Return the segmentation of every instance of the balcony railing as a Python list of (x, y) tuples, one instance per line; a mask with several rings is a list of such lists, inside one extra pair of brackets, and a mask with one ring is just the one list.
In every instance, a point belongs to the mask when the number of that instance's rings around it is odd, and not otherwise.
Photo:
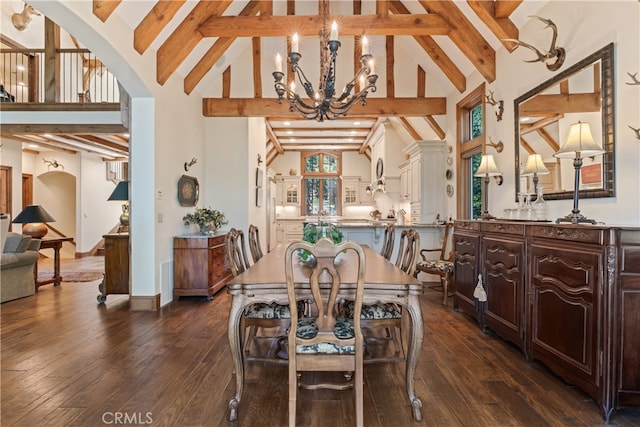
[(60, 103), (119, 103), (119, 94), (118, 82), (102, 62), (86, 49), (57, 49), (54, 58), (48, 62), (52, 65), (47, 66), (47, 58), (44, 49), (0, 49), (0, 70), (2, 90), (0, 92), (0, 100), (4, 102), (33, 103), (55, 102)]

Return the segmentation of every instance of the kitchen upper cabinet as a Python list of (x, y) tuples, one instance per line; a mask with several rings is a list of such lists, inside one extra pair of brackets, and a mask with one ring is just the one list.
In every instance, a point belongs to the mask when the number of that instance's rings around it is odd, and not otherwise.
[[(417, 141), (406, 148), (404, 152), (409, 155), (409, 179), (407, 186), (411, 208), (412, 223), (433, 224), (439, 214), (441, 219), (447, 217), (445, 198), (445, 162), (446, 142), (439, 141)], [(401, 177), (401, 191), (402, 189), (402, 175)]]
[(343, 206), (371, 205), (373, 202), (372, 196), (367, 193), (367, 187), (371, 184), (362, 181), (361, 177), (357, 176), (342, 176), (342, 198)]
[(411, 181), (410, 183), (411, 177), (410, 175), (411, 171), (411, 165), (408, 160), (404, 162), (399, 166), (400, 170), (400, 201), (405, 202), (410, 201), (410, 193)]
[(300, 206), (301, 176), (283, 176), (279, 178), (276, 178), (276, 202), (278, 205), (295, 206)]

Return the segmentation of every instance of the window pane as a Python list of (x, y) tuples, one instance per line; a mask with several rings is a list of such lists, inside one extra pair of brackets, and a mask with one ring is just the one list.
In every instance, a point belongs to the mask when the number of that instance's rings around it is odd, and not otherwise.
[(305, 167), (307, 172), (319, 172), (319, 155), (315, 154), (317, 155), (312, 155), (305, 158)]
[(482, 104), (475, 107), (470, 111), (471, 129), (471, 140), (483, 134), (482, 123)]
[(304, 180), (305, 190), (305, 215), (317, 215), (320, 211), (320, 179), (316, 178), (307, 178)]
[(482, 153), (479, 153), (472, 156), (469, 163), (471, 167), (470, 173), (471, 185), (471, 218), (473, 219), (482, 217), (482, 192), (483, 178), (474, 176), (481, 162)]
[(323, 187), (322, 210), (325, 215), (337, 215), (338, 211), (338, 179), (333, 178), (322, 179), (323, 183)]
[(336, 157), (325, 154), (323, 156), (323, 172), (329, 173), (332, 172), (337, 172), (338, 168), (338, 162)]

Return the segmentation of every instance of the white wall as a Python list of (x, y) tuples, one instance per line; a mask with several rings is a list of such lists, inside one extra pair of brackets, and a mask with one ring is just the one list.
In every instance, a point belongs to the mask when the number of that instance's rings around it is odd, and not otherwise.
[[(626, 73), (640, 71), (640, 10), (636, 1), (554, 1), (549, 3), (537, 14), (553, 19), (559, 30), (558, 45), (566, 49), (567, 58), (558, 73), (611, 42), (615, 43), (614, 66), (615, 72), (616, 120), (615, 124), (616, 144), (615, 164), (616, 170), (616, 198), (581, 199), (579, 207), (583, 215), (609, 224), (640, 225), (640, 145), (626, 125), (633, 124), (640, 125), (640, 108), (638, 87), (625, 85)], [(492, 148), (487, 148), (487, 152), (494, 155), (497, 165), (504, 175), (504, 183), (500, 188), (492, 181), (489, 190), (490, 211), (495, 215), (501, 214), (504, 208), (515, 208), (514, 130), (513, 100), (531, 89), (556, 75), (540, 63), (526, 63), (522, 60), (531, 59), (532, 52), (524, 49), (516, 49), (512, 54), (502, 48), (497, 51), (497, 80), (487, 85), (487, 90), (494, 91), (496, 99), (503, 99), (505, 107), (503, 121), (497, 122), (493, 114), (487, 114), (486, 135), (505, 143), (504, 151), (498, 155)], [(447, 141), (455, 141), (455, 105), (470, 91), (475, 89), (484, 79), (475, 71), (467, 80), (467, 92), (463, 94), (453, 91), (448, 95), (447, 110)], [(536, 46), (547, 46), (550, 34), (538, 20), (532, 19), (520, 30), (520, 38)], [(572, 200), (547, 201), (549, 218), (558, 218), (571, 212)]]
[[(22, 210), (22, 182), (21, 178), (23, 165), (22, 156), (22, 144), (5, 138), (0, 138), (0, 144), (3, 144), (0, 148), (0, 165), (9, 166), (12, 168), (11, 173), (11, 180), (12, 184), (11, 193), (11, 198), (12, 212), (10, 212), (12, 221)], [(21, 226), (13, 224), (12, 223), (11, 230), (17, 232), (21, 230)]]

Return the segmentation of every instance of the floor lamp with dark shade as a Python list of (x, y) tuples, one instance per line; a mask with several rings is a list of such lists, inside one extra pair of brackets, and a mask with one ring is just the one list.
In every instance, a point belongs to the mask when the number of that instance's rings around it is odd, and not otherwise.
[(50, 222), (55, 222), (55, 219), (39, 205), (29, 205), (19, 214), (16, 217), (12, 222), (15, 223), (19, 223), (23, 224), (22, 233), (31, 237), (41, 239), (48, 233), (48, 229), (45, 223)]
[(120, 216), (120, 229), (127, 229), (129, 225), (129, 181), (120, 181), (116, 186), (111, 195), (109, 196), (108, 201), (116, 200), (125, 202), (122, 206), (122, 213)]
[(474, 175), (476, 177), (484, 177), (484, 196), (483, 211), (481, 219), (495, 219), (495, 217), (488, 212), (488, 186), (490, 181), (490, 177), (494, 177), (501, 176), (502, 174), (497, 167), (493, 158), (493, 155), (482, 155), (481, 163), (480, 164)]
[(569, 222), (573, 224), (584, 223), (596, 224), (595, 220), (584, 217), (580, 212), (578, 208), (580, 179), (580, 170), (582, 166), (582, 161), (584, 157), (590, 157), (599, 155), (605, 152), (594, 140), (588, 123), (580, 122), (571, 125), (567, 139), (563, 146), (554, 155), (554, 157), (561, 158), (573, 158), (573, 164), (575, 171), (574, 193), (573, 200), (573, 208), (570, 214), (562, 218), (557, 218), (556, 223)]

